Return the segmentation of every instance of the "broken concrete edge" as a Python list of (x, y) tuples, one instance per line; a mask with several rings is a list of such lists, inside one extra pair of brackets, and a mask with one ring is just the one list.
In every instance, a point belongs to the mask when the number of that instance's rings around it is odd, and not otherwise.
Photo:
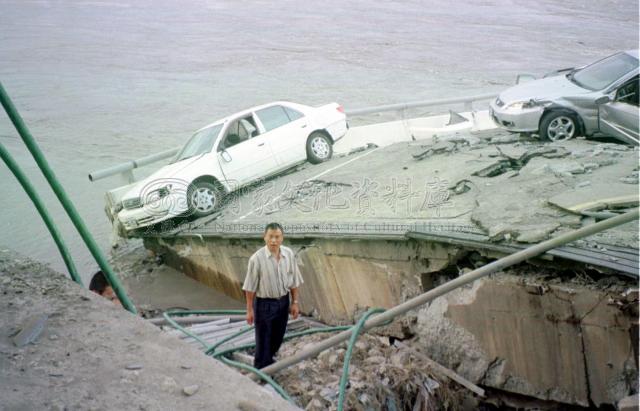
[[(538, 255), (546, 251), (591, 235), (638, 219), (639, 213), (635, 211), (624, 214), (559, 236), (500, 259), (463, 275), (393, 307), (369, 320), (363, 325), (363, 329), (367, 330), (392, 320), (396, 317), (402, 315), (454, 290), (477, 280)], [(319, 353), (351, 337), (352, 331), (348, 330), (339, 333), (314, 346), (307, 349), (293, 357), (285, 358), (262, 369), (264, 373), (271, 374), (304, 360), (315, 356)]]
[[(416, 284), (406, 282), (408, 278), (419, 278), (421, 273), (430, 272), (435, 276), (454, 261), (460, 265), (457, 254), (452, 255), (440, 246), (433, 243), (414, 243), (403, 241), (394, 245), (387, 242), (365, 241), (339, 241), (333, 240), (314, 240), (313, 244), (292, 243), (292, 248), (299, 250), (307, 285), (302, 289), (304, 305), (312, 302), (324, 308), (334, 308), (339, 304), (330, 300), (324, 301), (315, 301), (314, 296), (321, 295), (325, 297), (339, 295), (343, 285), (347, 288), (350, 302), (366, 296), (360, 294), (364, 290), (388, 290), (401, 289), (393, 298), (401, 301), (407, 296), (401, 293)], [(216, 280), (205, 270), (216, 266), (217, 276), (226, 271), (230, 274), (229, 278), (239, 282), (246, 266), (246, 261), (256, 247), (260, 246), (262, 240), (257, 238), (250, 242), (220, 239), (202, 244), (198, 239), (184, 244), (180, 239), (166, 239), (161, 241), (169, 252), (182, 256), (174, 262), (190, 275), (194, 275), (209, 285), (214, 285)], [(336, 265), (348, 267), (350, 275), (334, 277), (334, 273), (327, 271)], [(550, 279), (538, 287), (525, 285), (532, 295), (543, 295)], [(632, 283), (627, 279), (603, 276), (602, 279), (608, 281), (601, 286), (593, 284), (594, 288), (602, 288), (615, 281)], [(338, 283), (338, 289), (328, 289), (326, 284), (319, 284), (315, 282), (318, 276), (330, 283)], [(499, 360), (494, 367), (494, 374), (505, 365)], [(380, 301), (388, 296), (375, 294), (375, 300)], [(417, 263), (423, 259), (430, 261), (428, 265), (423, 266)], [(562, 279), (554, 276), (555, 272), (550, 272), (548, 277), (559, 281)], [(321, 290), (323, 291), (304, 295), (305, 290)], [(529, 266), (531, 271), (543, 270), (537, 266)], [(323, 268), (319, 273), (312, 269), (314, 265)], [(378, 274), (389, 283), (379, 283)], [(367, 300), (359, 300), (360, 306), (367, 306)], [(504, 389), (520, 389), (515, 386), (500, 387)], [(426, 247), (423, 251), (412, 246)], [(548, 318), (559, 318), (556, 313)], [(628, 292), (632, 299), (636, 294)], [(553, 381), (552, 377), (547, 375), (548, 381)], [(565, 287), (572, 284), (559, 283)], [(344, 259), (349, 256), (353, 256), (349, 261)], [(459, 275), (457, 269), (452, 275)], [(232, 287), (239, 289), (239, 283)], [(349, 305), (349, 319), (352, 312)], [(357, 261), (359, 265), (349, 265)], [(526, 279), (528, 275), (523, 275), (522, 280)], [(368, 255), (361, 254), (368, 250)], [(550, 341), (549, 346), (556, 346)], [(228, 271), (235, 269), (239, 272)]]
[(637, 349), (632, 348), (638, 343), (633, 341), (633, 324), (638, 322), (638, 305), (633, 293), (621, 285), (595, 288), (576, 282), (550, 282), (543, 274), (539, 277), (503, 274), (495, 277), (482, 279), (470, 287), (462, 288), (435, 300), (418, 313), (418, 333), (421, 348), (438, 362), (450, 367), (472, 382), (486, 387), (552, 401), (583, 406), (608, 404), (613, 406), (620, 398), (638, 391)]
[(618, 402), (617, 407), (618, 411), (638, 411), (640, 408), (640, 394), (634, 394), (636, 395), (629, 396), (622, 399)]
[[(478, 229), (497, 241), (503, 237), (514, 242), (533, 243), (566, 230), (590, 223), (589, 218), (550, 206), (549, 200), (554, 200), (558, 194), (567, 193), (583, 202), (594, 201), (601, 197), (633, 194), (634, 188), (617, 180), (628, 173), (626, 168), (637, 168), (637, 153), (625, 147), (616, 147), (612, 144), (597, 144), (584, 140), (571, 140), (560, 143), (546, 143), (515, 140), (513, 145), (483, 145), (481, 149), (472, 146), (474, 141), (483, 139), (499, 141), (503, 138), (493, 130), (490, 135), (459, 135), (428, 146), (459, 144), (464, 149), (450, 155), (434, 155), (426, 161), (407, 160), (407, 151), (416, 144), (401, 142), (380, 149), (365, 161), (346, 163), (341, 161), (320, 164), (298, 172), (269, 180), (274, 195), (284, 190), (302, 195), (296, 199), (310, 206), (323, 199), (294, 188), (310, 186), (317, 172), (332, 172), (323, 176), (323, 184), (350, 186), (356, 176), (376, 180), (381, 194), (384, 186), (394, 186), (389, 180), (409, 180), (422, 186), (433, 179), (428, 176), (433, 173), (440, 181), (451, 182), (457, 192), (449, 192), (449, 198), (442, 197), (444, 208), (407, 207), (406, 213), (384, 208), (387, 197), (381, 195), (370, 201), (378, 219), (417, 221), (440, 216), (461, 221)], [(171, 223), (180, 225), (179, 232), (203, 236), (215, 235), (215, 226), (254, 223), (262, 224), (265, 216), (278, 221), (297, 221), (306, 224), (315, 220), (334, 223), (353, 218), (354, 204), (342, 210), (322, 208), (314, 211), (314, 216), (293, 206), (278, 206), (263, 213), (264, 209), (255, 207), (256, 191), (249, 190), (233, 197), (238, 209), (223, 208), (213, 223), (197, 220), (192, 223), (181, 225), (186, 220), (172, 219)], [(522, 170), (492, 178), (472, 176), (473, 172), (492, 164), (497, 156), (514, 160), (530, 160)], [(621, 232), (608, 242), (633, 246), (637, 245), (637, 238)], [(151, 230), (139, 235), (164, 235), (158, 231)], [(465, 180), (472, 182), (459, 188), (455, 183)], [(422, 195), (424, 190), (418, 188), (413, 194)], [(177, 231), (168, 231), (165, 235), (174, 235)], [(501, 224), (501, 230), (491, 229)], [(583, 189), (585, 183), (589, 183), (589, 188)], [(236, 233), (240, 239), (244, 233)]]
[[(466, 232), (466, 226), (461, 226), (459, 230), (447, 232), (446, 230), (429, 231), (429, 222), (421, 225), (397, 224), (404, 227), (405, 231), (400, 228), (398, 233), (379, 232), (359, 233), (340, 232), (335, 233), (299, 232), (287, 233), (287, 239), (294, 240), (337, 239), (346, 241), (353, 240), (394, 240), (398, 241), (417, 240), (430, 241), (464, 247), (478, 251), (485, 250), (497, 252), (503, 255), (508, 255), (523, 249), (532, 244), (539, 243), (540, 239), (526, 243), (522, 243), (511, 241), (496, 241), (486, 235), (473, 232)], [(599, 248), (598, 255), (588, 255), (588, 247), (583, 250), (578, 246), (564, 246), (548, 251), (538, 258), (553, 258), (553, 256), (570, 261), (575, 261), (609, 270), (612, 275), (623, 275), (633, 278), (638, 278), (638, 265), (637, 260), (620, 263), (620, 256), (606, 255), (607, 245), (600, 245), (595, 241), (595, 247)], [(251, 233), (222, 232), (214, 233), (209, 232), (205, 234), (191, 233), (169, 237), (160, 235), (145, 237), (147, 239), (153, 239), (160, 242), (174, 238), (196, 238), (204, 243), (209, 239), (262, 239), (263, 233), (259, 232)], [(549, 233), (560, 226), (557, 224), (545, 231)], [(614, 217), (620, 214), (616, 214), (608, 217)]]

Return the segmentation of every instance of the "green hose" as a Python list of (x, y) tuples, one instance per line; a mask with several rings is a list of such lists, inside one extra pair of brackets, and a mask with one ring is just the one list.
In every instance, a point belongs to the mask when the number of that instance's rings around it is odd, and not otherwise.
[(227, 342), (232, 340), (239, 336), (244, 334), (255, 329), (255, 327), (254, 326), (250, 326), (246, 328), (244, 328), (233, 334), (229, 336), (222, 339), (212, 346), (207, 350), (207, 354), (211, 353), (211, 355), (216, 355), (214, 354), (216, 350), (216, 349)]
[(238, 368), (244, 369), (250, 371), (254, 373), (271, 385), (284, 399), (295, 405), (295, 403), (293, 400), (280, 385), (275, 382), (271, 377), (266, 374), (255, 368), (240, 362), (234, 361), (222, 356), (218, 358), (223, 362), (229, 365), (232, 365)]
[[(227, 342), (254, 329), (253, 326), (243, 329), (219, 341), (214, 345), (210, 345), (199, 337), (180, 325), (171, 318), (171, 316), (206, 315), (225, 315), (246, 314), (245, 310), (185, 310), (183, 311), (168, 311), (162, 314), (168, 323), (185, 334), (193, 338), (205, 347), (205, 353), (226, 364), (252, 372), (270, 385), (286, 400), (294, 404), (294, 402), (284, 389), (269, 376), (256, 368), (227, 358), (226, 355), (239, 351), (243, 351), (255, 347), (256, 343), (249, 343), (215, 352), (217, 348)], [(319, 333), (342, 331), (349, 329), (353, 329), (345, 356), (342, 376), (340, 382), (338, 406), (338, 411), (342, 411), (348, 379), (350, 361), (355, 343), (366, 321), (372, 315), (386, 310), (379, 308), (372, 308), (365, 313), (354, 326), (317, 327), (298, 332), (285, 334), (284, 339), (286, 341), (297, 337)]]
[(107, 260), (91, 234), (85, 225), (83, 220), (50, 166), (46, 158), (28, 129), (26, 125), (0, 82), (0, 101), (6, 112), (38, 166), (77, 230), (84, 241), (95, 260), (104, 273), (108, 281), (125, 309), (134, 314), (137, 314), (136, 308), (129, 299), (119, 280), (111, 268)]
[(366, 321), (371, 315), (385, 311), (384, 309), (378, 308), (372, 308), (367, 311), (359, 320), (356, 325), (353, 326), (353, 330), (350, 338), (344, 360), (343, 372), (341, 378), (339, 388), (338, 411), (342, 411), (344, 406), (344, 402), (346, 391), (346, 387), (348, 380), (350, 362), (354, 345)]
[(293, 400), (288, 395), (282, 387), (266, 374), (251, 366), (224, 357), (225, 354), (231, 353), (239, 350), (253, 347), (256, 343), (248, 344), (248, 347), (242, 346), (216, 353), (214, 349), (222, 344), (231, 340), (255, 328), (253, 326), (243, 329), (226, 338), (212, 346), (202, 339), (177, 323), (170, 316), (205, 315), (225, 315), (246, 314), (245, 310), (204, 310), (184, 311), (180, 311), (168, 311), (163, 313), (163, 316), (170, 325), (202, 344), (205, 349), (205, 353), (227, 364), (252, 372), (269, 384), (286, 400), (294, 404)]

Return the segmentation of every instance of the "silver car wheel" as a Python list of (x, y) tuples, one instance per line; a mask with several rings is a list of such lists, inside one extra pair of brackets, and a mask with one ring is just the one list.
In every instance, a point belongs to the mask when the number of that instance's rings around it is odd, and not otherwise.
[(325, 160), (329, 155), (330, 151), (330, 147), (328, 143), (325, 138), (319, 137), (315, 137), (311, 142), (311, 149), (314, 155), (320, 159)]
[(572, 118), (565, 116), (558, 116), (550, 122), (547, 128), (547, 135), (549, 140), (556, 141), (561, 141), (570, 139), (574, 136), (575, 132), (575, 124)]
[(191, 194), (190, 202), (194, 209), (196, 209), (201, 212), (207, 212), (211, 210), (215, 207), (216, 198), (216, 194), (211, 188), (207, 187), (197, 187)]

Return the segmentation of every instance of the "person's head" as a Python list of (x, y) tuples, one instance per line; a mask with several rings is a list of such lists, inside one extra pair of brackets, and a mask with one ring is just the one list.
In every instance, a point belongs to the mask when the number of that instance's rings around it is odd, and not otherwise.
[(268, 248), (272, 252), (277, 252), (279, 249), (283, 241), (283, 228), (279, 223), (273, 222), (266, 225), (264, 233), (264, 241)]
[(120, 303), (112, 287), (108, 282), (104, 274), (101, 270), (96, 272), (92, 278), (89, 287), (90, 290), (108, 299), (116, 304), (120, 304)]

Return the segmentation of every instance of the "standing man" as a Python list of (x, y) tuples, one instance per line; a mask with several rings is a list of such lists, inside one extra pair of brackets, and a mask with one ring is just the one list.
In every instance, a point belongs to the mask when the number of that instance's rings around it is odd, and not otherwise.
[(289, 312), (295, 320), (299, 314), (298, 287), (304, 283), (293, 252), (289, 247), (282, 246), (283, 238), (283, 227), (277, 223), (268, 223), (265, 228), (264, 236), (265, 246), (254, 253), (249, 260), (247, 273), (243, 287), (246, 296), (247, 312), (246, 318), (249, 325), (255, 324), (255, 334), (256, 344), (254, 362), (254, 367), (260, 369), (274, 363), (273, 357), (281, 346), (286, 329)]

